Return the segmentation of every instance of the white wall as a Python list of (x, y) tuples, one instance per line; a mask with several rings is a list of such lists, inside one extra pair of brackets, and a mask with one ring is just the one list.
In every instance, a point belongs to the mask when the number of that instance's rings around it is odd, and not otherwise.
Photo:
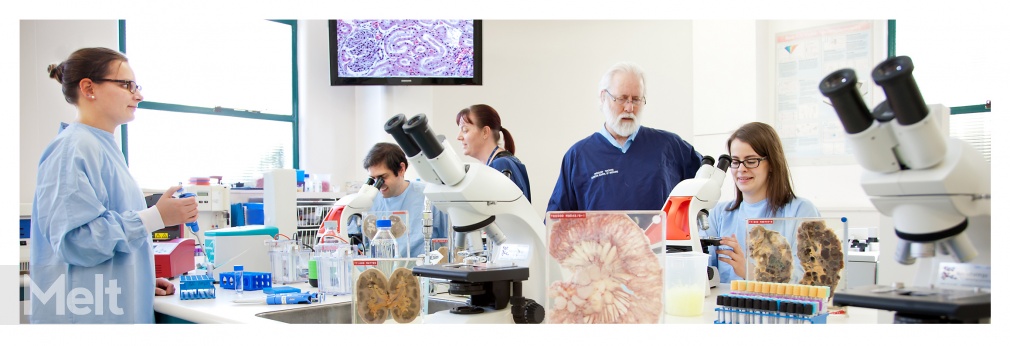
[[(694, 92), (694, 139), (692, 143), (701, 154), (717, 158), (722, 154), (729, 154), (725, 144), (729, 134), (745, 123), (766, 120), (767, 114), (758, 111), (758, 92), (763, 89), (758, 81), (766, 74), (760, 64), (761, 52), (767, 48), (758, 45), (759, 29), (764, 22), (748, 20), (724, 21), (693, 21), (693, 54), (695, 77), (693, 84)], [(732, 177), (727, 174), (720, 200), (731, 200), (735, 198), (735, 189)]]
[[(562, 155), (571, 144), (597, 130), (602, 125), (595, 88), (601, 73), (614, 62), (628, 60), (640, 64), (647, 73), (649, 103), (643, 123), (680, 134), (704, 154), (715, 156), (725, 152), (725, 137), (739, 125), (753, 120), (773, 122), (773, 90), (769, 75), (774, 69), (772, 48), (774, 33), (836, 23), (832, 21), (593, 21), (488, 20), (484, 22), (484, 86), (380, 86), (350, 87), (329, 85), (328, 36), (326, 20), (299, 21), (299, 73), (301, 140), (301, 168), (311, 172), (331, 173), (335, 185), (361, 180), (366, 175), (360, 164), (366, 151), (376, 142), (393, 140), (381, 129), (386, 119), (395, 114), (427, 113), (437, 134), (446, 135), (459, 153), (454, 116), (459, 109), (475, 103), (487, 103), (499, 110), (505, 127), (515, 135), (518, 156), (528, 165), (534, 208), (542, 213), (555, 183)], [(46, 65), (60, 61), (75, 49), (86, 46), (118, 47), (117, 21), (21, 21), (21, 203), (31, 202), (38, 158), (60, 121), (73, 121), (75, 108), (61, 101), (59, 87), (44, 73)], [(824, 209), (871, 208), (856, 179), (860, 169), (854, 165), (819, 167), (792, 167), (797, 193)], [(726, 183), (723, 199), (732, 196), (732, 184)]]
[[(602, 128), (603, 116), (599, 109), (598, 82), (607, 68), (619, 61), (631, 61), (640, 65), (646, 73), (648, 103), (643, 118), (644, 125), (678, 133), (687, 141), (692, 141), (693, 105), (691, 38), (691, 21), (484, 21), (484, 65), (483, 87), (454, 86), (434, 88), (435, 131), (454, 139), (459, 131), (453, 119), (459, 110), (472, 104), (485, 103), (497, 109), (504, 125), (515, 137), (517, 155), (528, 168), (533, 208), (543, 214), (558, 177), (562, 156), (572, 144)], [(452, 141), (458, 153), (463, 153), (457, 141)]]
[(48, 65), (62, 62), (75, 50), (85, 47), (105, 47), (118, 50), (118, 22), (110, 20), (69, 21), (65, 20), (51, 21), (21, 20), (20, 25), (20, 187), (19, 201), (23, 204), (32, 202), (39, 159), (45, 146), (56, 136), (60, 122), (72, 122), (76, 116), (76, 108), (64, 101), (59, 83), (50, 78), (46, 70)]
[(358, 101), (353, 88), (338, 88), (330, 87), (328, 50), (328, 33), (325, 21), (298, 21), (298, 52), (299, 124), (300, 168), (312, 173), (331, 174), (333, 187), (339, 189), (348, 178), (362, 175), (358, 164), (351, 164), (360, 150), (356, 136), (358, 123), (357, 110)]
[[(773, 89), (769, 74), (774, 71), (772, 45), (774, 33), (830, 24), (837, 21), (590, 21), (488, 20), (484, 22), (484, 86), (329, 86), (328, 33), (326, 20), (299, 20), (299, 64), (301, 168), (310, 172), (331, 173), (336, 187), (348, 181), (361, 181), (365, 175), (360, 162), (373, 143), (393, 140), (381, 128), (392, 114), (429, 114), (435, 132), (446, 136), (460, 154), (454, 115), (460, 109), (479, 102), (493, 105), (503, 117), (503, 125), (515, 135), (518, 156), (528, 165), (534, 208), (542, 213), (555, 183), (562, 155), (571, 144), (597, 130), (602, 125), (595, 88), (602, 72), (613, 63), (624, 59), (640, 64), (647, 73), (649, 103), (643, 123), (680, 134), (706, 156), (725, 153), (725, 139), (734, 128), (748, 121), (773, 121)], [(60, 101), (60, 90), (44, 73), (46, 64), (62, 61), (72, 50), (86, 46), (118, 47), (117, 21), (21, 21), (21, 203), (31, 202), (38, 158), (60, 121), (71, 121), (76, 113), (73, 107)], [(797, 193), (823, 208), (871, 208), (858, 185), (857, 165), (822, 167), (792, 167)], [(725, 183), (723, 199), (732, 197), (732, 184)], [(821, 184), (826, 176), (832, 184)]]
[[(864, 210), (873, 210), (872, 205), (863, 191), (858, 178), (862, 171), (858, 164), (815, 166), (790, 166), (796, 194), (809, 199), (821, 210), (845, 210), (853, 208)], [(777, 33), (830, 25), (852, 21), (849, 20), (800, 21), (767, 21), (768, 31), (760, 46), (767, 47), (774, 47), (774, 40)], [(874, 24), (874, 48), (872, 52), (874, 64), (886, 58), (886, 21), (880, 20)], [(760, 91), (759, 98), (768, 101), (761, 111), (768, 114), (767, 121), (774, 125), (775, 97), (774, 80), (769, 79)], [(775, 52), (772, 48), (760, 53), (765, 54), (767, 71), (771, 73), (775, 71)], [(876, 99), (883, 100), (882, 93), (877, 88), (873, 91), (882, 94)]]
[[(688, 141), (692, 141), (693, 103), (691, 40), (691, 25), (688, 21), (532, 21), (495, 20), (483, 22), (483, 86), (329, 86), (320, 81), (311, 85), (313, 96), (342, 98), (352, 92), (355, 103), (352, 123), (333, 124), (328, 128), (303, 129), (306, 141), (328, 132), (355, 137), (352, 160), (344, 153), (330, 153), (321, 157), (305, 155), (301, 162), (326, 167), (353, 166), (334, 173), (335, 181), (360, 180), (366, 175), (360, 164), (368, 149), (378, 141), (396, 142), (382, 130), (387, 119), (401, 112), (409, 117), (419, 113), (426, 113), (435, 134), (446, 136), (456, 152), (462, 155), (462, 148), (455, 139), (458, 133), (454, 115), (461, 109), (476, 103), (490, 104), (502, 116), (503, 126), (512, 133), (516, 142), (517, 156), (528, 166), (533, 208), (542, 214), (555, 184), (563, 155), (570, 145), (602, 128), (603, 117), (598, 108), (598, 81), (607, 68), (621, 60), (637, 62), (646, 71), (649, 101), (644, 124), (678, 133)], [(328, 76), (327, 53), (314, 46), (314, 55), (307, 58), (314, 77)], [(325, 21), (301, 21), (299, 25), (313, 37), (326, 36)], [(304, 112), (302, 117), (315, 117), (327, 111)], [(314, 163), (329, 159), (350, 161)], [(408, 171), (408, 179), (417, 176)], [(467, 162), (479, 162), (466, 157)]]
[[(580, 21), (484, 20), (484, 86), (396, 86), (338, 87), (329, 85), (328, 34), (325, 20), (299, 20), (299, 73), (301, 141), (301, 167), (309, 172), (330, 173), (337, 188), (347, 181), (362, 181), (366, 174), (360, 163), (368, 149), (378, 141), (394, 142), (381, 128), (390, 115), (427, 113), (437, 134), (445, 135), (460, 154), (454, 117), (459, 109), (475, 103), (489, 103), (503, 116), (503, 125), (515, 135), (518, 156), (526, 163), (530, 174), (534, 209), (542, 214), (556, 180), (562, 156), (572, 143), (600, 129), (601, 123), (596, 86), (603, 71), (616, 61), (627, 60), (638, 63), (646, 70), (649, 102), (643, 124), (676, 132), (690, 142), (704, 155), (725, 154), (725, 138), (739, 125), (752, 121), (774, 122), (774, 63), (773, 40), (776, 33), (832, 24), (840, 21)], [(45, 74), (46, 65), (59, 62), (79, 47), (93, 46), (118, 47), (118, 29), (116, 21), (20, 21), (20, 203), (31, 203), (38, 158), (62, 121), (72, 121), (77, 111), (63, 101), (58, 85)], [(858, 182), (861, 170), (855, 165), (791, 166), (796, 194), (811, 199), (825, 216), (848, 216), (852, 227), (880, 227), (882, 240), (881, 277), (906, 278), (909, 268), (892, 264), (893, 240), (889, 219), (881, 217), (870, 205)], [(879, 48), (887, 37), (882, 20), (875, 28)], [(723, 200), (732, 198), (732, 181), (724, 182)], [(877, 50), (875, 60), (882, 60), (885, 52)]]

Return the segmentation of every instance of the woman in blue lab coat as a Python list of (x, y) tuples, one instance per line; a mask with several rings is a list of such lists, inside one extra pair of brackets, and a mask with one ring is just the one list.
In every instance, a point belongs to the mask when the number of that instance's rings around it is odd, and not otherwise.
[[(809, 200), (795, 196), (793, 191), (789, 171), (781, 141), (775, 130), (767, 124), (759, 122), (753, 122), (744, 125), (731, 134), (727, 142), (727, 147), (732, 158), (729, 175), (735, 184), (736, 196), (734, 200), (721, 202), (713, 208), (710, 221), (722, 239), (720, 248), (713, 257), (710, 265), (718, 265), (721, 282), (725, 283), (746, 278), (746, 260), (743, 249), (747, 231), (745, 223), (747, 219), (758, 218), (815, 217), (821, 216), (815, 206)], [(789, 239), (795, 239), (796, 222), (791, 222), (785, 226), (783, 236)], [(797, 282), (803, 274), (803, 270), (798, 261), (794, 261), (792, 276)]]
[(155, 278), (151, 237), (154, 230), (197, 220), (197, 208), (194, 198), (176, 199), (171, 197), (179, 187), (171, 187), (153, 207), (148, 208), (141, 190), (131, 175), (114, 134), (117, 127), (134, 119), (134, 113), (143, 96), (127, 58), (118, 52), (107, 48), (84, 48), (73, 52), (65, 62), (48, 66), (49, 76), (60, 83), (65, 100), (78, 109), (76, 120), (61, 130), (44, 151), (40, 160), (32, 209), (30, 265), (31, 323), (154, 323), (153, 296), (174, 294), (175, 288), (168, 280)]
[[(531, 201), (529, 180), (525, 165), (515, 156), (516, 149), (511, 133), (502, 126), (500, 117), (497, 111), (490, 106), (483, 104), (477, 104), (461, 110), (456, 117), (456, 122), (460, 129), (457, 139), (461, 142), (465, 155), (472, 157), (501, 172), (511, 179), (519, 188), (527, 199)], [(504, 148), (501, 144), (504, 139)]]

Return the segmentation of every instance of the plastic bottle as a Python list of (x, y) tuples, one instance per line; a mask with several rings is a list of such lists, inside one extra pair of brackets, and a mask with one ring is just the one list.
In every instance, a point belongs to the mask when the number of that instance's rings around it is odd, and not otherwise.
[(315, 192), (313, 189), (313, 183), (314, 185), (313, 179), (309, 173), (304, 174), (303, 188), (303, 192)]
[(312, 191), (315, 192), (324, 192), (323, 189), (323, 183), (320, 177), (318, 175), (313, 177), (312, 182)]
[(234, 289), (237, 297), (242, 297), (244, 289), (244, 267), (241, 265), (234, 265)]
[(388, 220), (376, 220), (377, 233), (370, 242), (371, 258), (394, 258), (399, 257), (397, 240), (391, 235), (391, 221), (387, 219)]

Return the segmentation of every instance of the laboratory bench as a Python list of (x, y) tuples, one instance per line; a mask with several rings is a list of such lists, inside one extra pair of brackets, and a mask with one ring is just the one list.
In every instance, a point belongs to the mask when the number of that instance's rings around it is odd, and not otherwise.
[[(215, 298), (211, 299), (202, 299), (182, 300), (178, 293), (179, 287), (179, 280), (175, 279), (171, 281), (175, 286), (177, 293), (169, 296), (157, 296), (154, 300), (154, 308), (157, 322), (175, 322), (233, 324), (275, 324), (282, 323), (255, 315), (260, 313), (306, 307), (311, 305), (349, 303), (351, 295), (333, 296), (327, 297), (324, 302), (308, 304), (286, 305), (276, 305), (241, 303), (234, 303), (233, 300), (237, 298), (236, 291), (229, 289), (223, 289), (216, 285)], [(243, 291), (242, 299), (250, 298), (267, 297), (263, 290)], [(279, 285), (298, 288), (306, 292), (313, 292), (317, 290), (306, 283)]]
[[(260, 313), (301, 308), (323, 304), (349, 303), (352, 295), (330, 296), (320, 303), (288, 305), (242, 304), (232, 302), (236, 297), (234, 290), (222, 289), (218, 286), (215, 299), (181, 300), (179, 294), (155, 297), (154, 304), (155, 312), (162, 315), (156, 319), (161, 323), (172, 322), (243, 324), (276, 324), (280, 322), (256, 316)], [(892, 323), (893, 312), (853, 307), (848, 307), (846, 314), (828, 316), (827, 324), (863, 324)], [(716, 297), (720, 294), (729, 293), (729, 284), (719, 284), (705, 300), (702, 316), (680, 317), (665, 315), (664, 324), (713, 324), (716, 318)], [(243, 298), (254, 298), (267, 296), (261, 290), (244, 292)], [(317, 290), (306, 283), (282, 285), (298, 288), (308, 292)], [(176, 279), (172, 281), (178, 291), (179, 281)]]

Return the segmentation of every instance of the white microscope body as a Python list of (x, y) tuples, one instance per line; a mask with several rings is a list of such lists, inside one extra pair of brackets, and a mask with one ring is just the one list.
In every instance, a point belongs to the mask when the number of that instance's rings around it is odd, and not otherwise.
[(368, 178), (358, 192), (342, 197), (336, 201), (330, 211), (324, 219), (324, 222), (336, 220), (338, 221), (336, 232), (331, 234), (325, 230), (324, 225), (321, 225), (317, 237), (317, 242), (324, 236), (336, 238), (342, 242), (349, 243), (348, 234), (351, 221), (356, 217), (360, 224), (362, 213), (367, 211), (371, 208), (380, 188), (384, 183), (381, 178), (378, 179)]
[[(690, 247), (690, 251), (703, 252), (703, 248), (701, 242), (700, 231), (707, 231), (710, 227), (708, 221), (709, 211), (719, 202), (722, 186), (730, 160), (728, 155), (722, 154), (719, 159), (718, 167), (714, 166), (715, 160), (708, 156), (703, 157), (702, 164), (694, 178), (685, 180), (677, 184), (670, 194), (668, 200), (663, 209), (668, 215), (668, 229), (666, 245)], [(688, 204), (687, 209), (676, 203), (682, 201)]]
[[(519, 188), (503, 174), (488, 166), (482, 165), (464, 165), (447, 141), (439, 142), (431, 131), (423, 114), (418, 114), (408, 120), (400, 113), (388, 121), (385, 128), (396, 140), (427, 185), (423, 193), (435, 207), (447, 213), (455, 232), (479, 235), (482, 229), (486, 234), (492, 249), (487, 263), (475, 263), (478, 273), (481, 269), (524, 267), (529, 269), (529, 276), (521, 286), (525, 299), (520, 302), (519, 310), (532, 311), (539, 303), (541, 320), (546, 296), (546, 269), (545, 265), (546, 249), (546, 226)], [(514, 321), (509, 309), (505, 308), (472, 315), (452, 314), (448, 311), (440, 311), (425, 318), (425, 323), (507, 323)], [(508, 305), (517, 306), (514, 298)], [(513, 283), (512, 294), (518, 294)]]
[[(690, 251), (708, 254), (707, 247), (711, 245), (719, 246), (719, 238), (715, 237), (701, 238), (701, 232), (710, 229), (710, 225), (708, 221), (709, 212), (719, 201), (723, 184), (731, 159), (728, 155), (723, 154), (719, 156), (718, 164), (714, 165), (717, 161), (709, 156), (705, 156), (694, 178), (680, 181), (671, 192), (662, 210), (667, 214), (667, 228), (666, 243), (668, 251)], [(706, 292), (707, 297), (710, 292), (710, 288), (715, 287), (720, 281), (718, 268), (708, 267), (708, 274), (710, 285)]]
[[(892, 218), (898, 241), (895, 256), (897, 262), (907, 265), (915, 263), (917, 258), (932, 258), (938, 254), (949, 255), (955, 262), (969, 262), (976, 258), (978, 252), (968, 235), (972, 233), (989, 233), (990, 197), (990, 165), (979, 152), (963, 141), (943, 134), (939, 122), (950, 110), (942, 105), (926, 105), (912, 76), (913, 64), (908, 57), (900, 56), (886, 60), (873, 69), (872, 78), (885, 92), (887, 100), (870, 112), (856, 89), (856, 75), (852, 69), (839, 70), (825, 77), (820, 86), (820, 92), (829, 98), (844, 127), (859, 163), (865, 170), (861, 178), (861, 185), (878, 211)], [(916, 279), (915, 285), (929, 285), (937, 272), (933, 271)], [(900, 308), (888, 308), (902, 313)]]

